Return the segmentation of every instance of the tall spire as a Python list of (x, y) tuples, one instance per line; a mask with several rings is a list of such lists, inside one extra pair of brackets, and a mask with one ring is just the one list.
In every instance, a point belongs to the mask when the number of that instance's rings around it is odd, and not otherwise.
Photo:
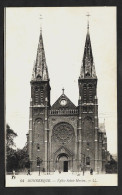
[(42, 80), (46, 81), (44, 80), (49, 80), (48, 70), (46, 62), (44, 47), (43, 43), (42, 30), (41, 28), (40, 30), (40, 34), (38, 46), (37, 51), (36, 61), (35, 61), (32, 74), (32, 80)]
[(87, 33), (89, 33), (89, 16), (91, 15), (87, 14), (86, 16), (88, 17), (87, 26)]
[[(85, 45), (83, 58), (82, 63), (80, 76), (81, 78), (90, 77), (96, 77), (96, 75), (93, 59), (92, 50), (90, 37), (89, 28), (89, 21), (88, 19), (87, 25), (87, 29), (86, 40)], [(89, 17), (90, 15), (88, 14), (87, 16)]]

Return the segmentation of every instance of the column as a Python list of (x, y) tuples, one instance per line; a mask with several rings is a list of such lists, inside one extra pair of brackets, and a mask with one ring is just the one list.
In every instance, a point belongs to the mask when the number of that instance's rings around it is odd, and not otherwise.
[(48, 101), (46, 97), (45, 100), (45, 172), (46, 170), (48, 175), (49, 169), (49, 131), (48, 116), (48, 104), (47, 106)]
[(77, 133), (78, 131), (77, 139), (77, 141), (78, 145), (77, 143), (78, 151), (77, 149), (78, 153), (77, 155), (78, 165), (78, 171), (81, 171), (81, 165), (80, 167), (81, 163), (81, 122), (82, 124), (81, 119), (81, 110), (82, 112), (81, 105), (81, 95), (79, 98), (79, 110), (78, 123), (78, 128)]
[(33, 126), (32, 115), (32, 108), (33, 110), (32, 105), (32, 97), (30, 101), (30, 106), (29, 111), (30, 109), (29, 116), (29, 144), (28, 142), (29, 146), (29, 152), (28, 150), (29, 154), (29, 159), (31, 164), (32, 162), (32, 130)]
[(94, 119), (95, 123), (94, 121), (95, 133), (95, 137), (93, 138), (95, 138), (94, 142), (95, 152), (95, 160), (94, 158), (95, 162), (95, 166), (94, 164), (95, 168), (95, 171), (97, 171), (98, 167), (97, 168), (98, 164), (98, 101), (96, 95), (95, 97), (95, 117), (94, 115), (95, 118)]

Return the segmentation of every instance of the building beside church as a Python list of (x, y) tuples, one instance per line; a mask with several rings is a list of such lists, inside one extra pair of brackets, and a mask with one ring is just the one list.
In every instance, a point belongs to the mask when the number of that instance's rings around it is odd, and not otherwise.
[(33, 69), (31, 83), (30, 81), (31, 87), (30, 114), (29, 119), (29, 132), (27, 135), (27, 141), (29, 158), (31, 163), (31, 171), (37, 171), (39, 164), (39, 159), (41, 161), (40, 166), (40, 170), (44, 170), (47, 172), (62, 171), (66, 172), (70, 171), (75, 172), (83, 170), (83, 169), (88, 170), (92, 167), (94, 171), (104, 171), (107, 158), (107, 140), (105, 128), (104, 124), (99, 124), (98, 119), (98, 110), (97, 87), (97, 76), (95, 71), (95, 67), (93, 57), (90, 37), (89, 28), (89, 24), (88, 24), (84, 51), (82, 63), (78, 81), (79, 92), (80, 93), (76, 95), (79, 96), (78, 105), (74, 105), (70, 99), (65, 95), (64, 90), (59, 98), (55, 102), (53, 105), (50, 105), (50, 91), (51, 93), (50, 81), (46, 62), (44, 46), (43, 42), (42, 31), (40, 33), (36, 59)]

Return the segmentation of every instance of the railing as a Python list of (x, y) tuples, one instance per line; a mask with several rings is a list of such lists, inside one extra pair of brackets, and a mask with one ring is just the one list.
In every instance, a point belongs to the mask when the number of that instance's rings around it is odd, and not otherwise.
[(50, 115), (77, 115), (78, 114), (78, 110), (74, 109), (68, 109), (66, 110), (50, 110)]

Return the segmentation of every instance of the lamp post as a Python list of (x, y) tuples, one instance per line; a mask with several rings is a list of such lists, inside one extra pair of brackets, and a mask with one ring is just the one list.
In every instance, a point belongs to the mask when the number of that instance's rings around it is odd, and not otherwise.
[(30, 159), (29, 163), (30, 161), (30, 173), (32, 170), (32, 161)]
[(37, 167), (39, 167), (39, 176), (40, 174), (40, 157), (37, 157)]
[(51, 160), (50, 158), (48, 162), (49, 164), (49, 169), (48, 167), (49, 171), (49, 175), (50, 173), (50, 164)]
[(40, 165), (43, 161), (43, 160), (39, 158), (41, 157), (37, 157), (37, 165), (39, 168), (39, 176), (40, 174)]

